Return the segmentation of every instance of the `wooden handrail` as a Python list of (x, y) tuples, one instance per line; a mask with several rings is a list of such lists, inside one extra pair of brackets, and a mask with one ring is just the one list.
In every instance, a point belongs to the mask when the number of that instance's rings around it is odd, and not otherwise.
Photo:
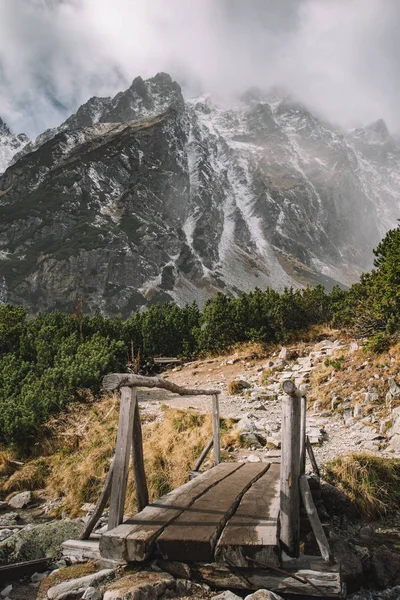
[(173, 393), (181, 395), (217, 395), (222, 394), (220, 390), (193, 389), (184, 387), (162, 378), (158, 377), (149, 377), (133, 374), (111, 374), (103, 377), (103, 388), (107, 390), (114, 390), (123, 387), (135, 387), (158, 388), (165, 389)]

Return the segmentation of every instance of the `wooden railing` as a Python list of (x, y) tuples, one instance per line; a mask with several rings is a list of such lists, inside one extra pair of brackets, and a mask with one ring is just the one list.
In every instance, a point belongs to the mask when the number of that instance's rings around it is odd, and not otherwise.
[(89, 520), (80, 539), (88, 539), (95, 525), (99, 519), (109, 499), (110, 507), (108, 525), (109, 530), (118, 526), (123, 520), (130, 456), (132, 461), (138, 513), (148, 505), (149, 499), (144, 464), (141, 423), (137, 393), (137, 387), (164, 389), (183, 396), (206, 395), (212, 397), (212, 413), (213, 433), (212, 444), (208, 445), (202, 455), (202, 461), (212, 445), (214, 449), (214, 466), (220, 462), (220, 441), (219, 398), (220, 390), (209, 390), (183, 387), (160, 377), (149, 377), (133, 374), (110, 374), (103, 379), (103, 387), (107, 390), (120, 392), (120, 411), (115, 453), (102, 491), (93, 514)]
[(280, 539), (282, 548), (289, 556), (298, 557), (300, 543), (300, 498), (303, 503), (322, 556), (327, 563), (331, 561), (330, 547), (317, 512), (305, 472), (306, 460), (306, 452), (308, 452), (313, 471), (320, 476), (311, 445), (306, 434), (306, 399), (304, 390), (297, 388), (292, 380), (285, 380), (282, 386), (285, 394), (282, 400), (281, 455), (280, 522)]

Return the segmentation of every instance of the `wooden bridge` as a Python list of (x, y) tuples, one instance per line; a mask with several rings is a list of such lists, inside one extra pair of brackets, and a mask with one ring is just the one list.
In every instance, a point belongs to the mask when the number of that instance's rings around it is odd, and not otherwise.
[[(305, 471), (306, 443), (306, 399), (290, 380), (283, 383), (281, 463), (220, 463), (220, 444), (218, 390), (187, 389), (161, 378), (126, 374), (116, 374), (105, 377), (103, 384), (108, 390), (121, 390), (121, 404), (115, 456), (94, 513), (81, 538), (88, 539), (106, 504), (110, 500), (108, 531), (99, 539), (102, 558), (139, 563), (157, 558), (161, 567), (175, 575), (233, 589), (254, 589), (265, 588), (279, 592), (324, 597), (345, 597), (345, 588), (341, 576), (340, 566), (331, 555), (330, 548), (316, 510)], [(143, 458), (142, 437), (137, 394), (137, 387), (157, 387), (182, 395), (206, 395), (212, 398), (213, 438), (205, 449), (196, 466), (191, 480), (149, 505)], [(300, 556), (300, 510), (302, 500), (322, 556)], [(123, 523), (123, 516), (130, 455), (132, 459), (138, 506), (138, 514)], [(198, 471), (210, 448), (214, 447), (214, 467), (202, 473)]]

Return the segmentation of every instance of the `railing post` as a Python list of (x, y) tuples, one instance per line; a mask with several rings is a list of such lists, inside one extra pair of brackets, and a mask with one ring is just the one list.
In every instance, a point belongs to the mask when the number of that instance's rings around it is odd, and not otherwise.
[(217, 394), (212, 394), (212, 410), (213, 432), (213, 441), (214, 463), (214, 467), (220, 463), (220, 430), (219, 407), (219, 402)]
[(299, 517), (300, 499), (299, 489), (300, 467), (300, 440), (301, 406), (300, 398), (293, 381), (288, 380), (283, 383), (284, 396), (282, 402), (281, 459), (280, 518), (280, 537), (283, 548), (288, 555), (296, 557), (299, 555), (299, 545), (300, 521)]
[(137, 389), (133, 387), (132, 392), (136, 398), (133, 421), (132, 442), (132, 461), (138, 512), (142, 511), (149, 503), (149, 498), (144, 463), (144, 458), (141, 423), (140, 416), (139, 405), (137, 395)]
[(123, 522), (123, 518), (130, 454), (132, 439), (133, 422), (136, 402), (136, 390), (126, 387), (121, 387), (119, 423), (118, 427), (116, 447), (111, 487), (111, 493), (108, 529), (113, 529)]
[(301, 410), (300, 433), (300, 475), (305, 474), (306, 458), (306, 419), (307, 403), (305, 395), (301, 395), (300, 404), (301, 402)]

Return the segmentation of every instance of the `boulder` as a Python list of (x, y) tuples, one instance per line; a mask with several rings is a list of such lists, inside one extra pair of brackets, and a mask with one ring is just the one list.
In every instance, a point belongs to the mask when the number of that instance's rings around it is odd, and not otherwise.
[(101, 600), (102, 596), (102, 593), (97, 589), (95, 587), (89, 586), (84, 593), (82, 597), (85, 600)]
[(9, 506), (12, 508), (16, 509), (20, 509), (24, 508), (29, 505), (32, 501), (32, 492), (30, 491), (26, 491), (17, 494), (11, 498), (8, 502)]
[(287, 360), (288, 352), (286, 347), (282, 347), (282, 348), (278, 356), (279, 359), (285, 361)]
[(261, 458), (258, 455), (252, 454), (247, 457), (246, 461), (252, 463), (261, 462)]
[(253, 593), (247, 596), (246, 596), (245, 600), (283, 600), (283, 598), (279, 595), (271, 591), (266, 590), (264, 589), (260, 589)]
[(1, 516), (0, 517), (0, 527), (6, 527), (10, 525), (15, 525), (19, 519), (20, 518), (18, 513), (16, 512), (8, 512), (10, 513), (6, 513)]
[(0, 529), (0, 542), (6, 539), (12, 535), (13, 535), (14, 531), (15, 530), (4, 528), (6, 529)]
[(83, 523), (79, 520), (64, 519), (38, 525), (17, 532), (0, 543), (0, 564), (7, 564), (43, 558), (52, 558), (60, 551), (62, 542), (71, 539), (78, 538), (83, 529)]
[(375, 549), (372, 555), (372, 574), (377, 585), (382, 588), (390, 587), (400, 585), (400, 555), (392, 551), (385, 545), (382, 545)]
[(109, 585), (104, 593), (103, 600), (155, 600), (166, 592), (167, 589), (174, 589), (176, 585), (175, 579), (171, 575), (164, 572), (147, 571), (143, 570), (121, 578)]
[(104, 569), (86, 576), (62, 582), (50, 588), (47, 592), (47, 598), (50, 600), (62, 600), (74, 595), (77, 595), (81, 592), (85, 592), (89, 587), (93, 588), (103, 583), (114, 575), (114, 569)]
[(341, 564), (343, 580), (346, 584), (349, 592), (356, 591), (361, 587), (363, 580), (363, 566), (361, 558), (357, 554), (350, 546), (347, 542), (339, 538), (334, 539), (330, 539), (330, 544), (332, 552), (335, 557)]
[(7, 598), (12, 591), (13, 587), (12, 584), (9, 584), (8, 586), (1, 590), (0, 595), (2, 598)]
[(225, 591), (215, 596), (213, 596), (211, 600), (243, 600), (238, 596), (232, 592), (228, 590)]

